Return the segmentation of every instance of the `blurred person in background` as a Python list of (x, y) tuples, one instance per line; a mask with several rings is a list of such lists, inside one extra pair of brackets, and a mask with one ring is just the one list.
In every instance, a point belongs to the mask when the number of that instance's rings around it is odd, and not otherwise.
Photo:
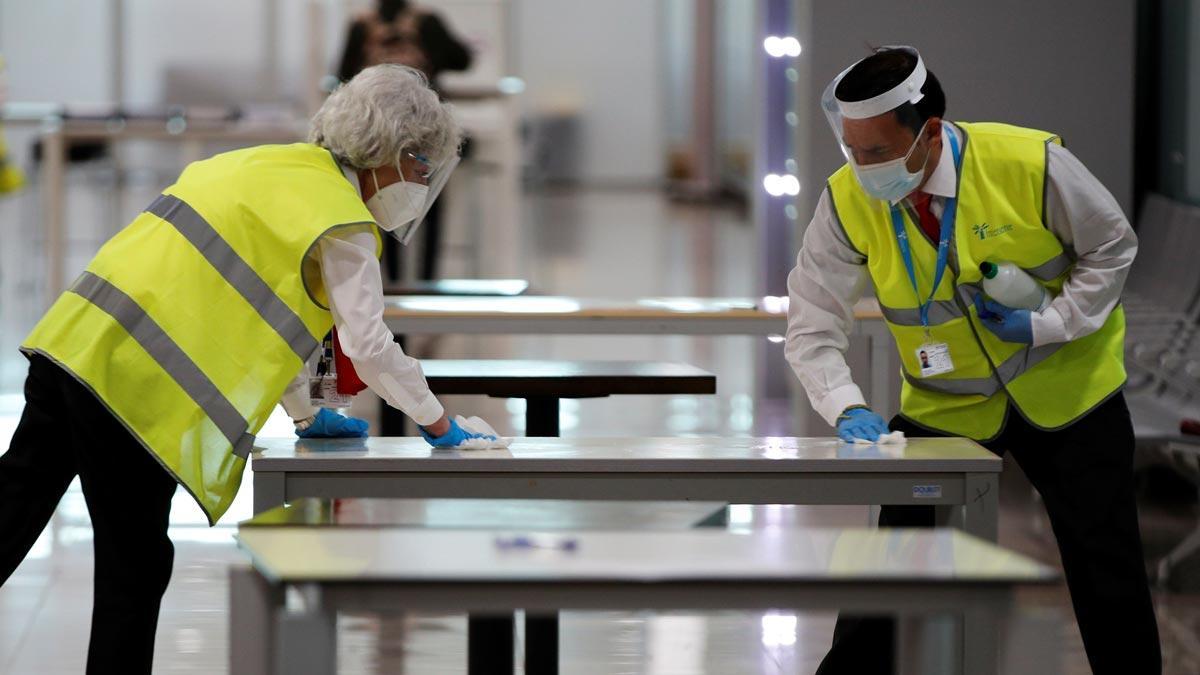
[[(446, 23), (435, 13), (425, 8), (416, 6), (406, 0), (381, 0), (375, 10), (362, 13), (351, 24), (337, 75), (341, 82), (348, 81), (364, 68), (385, 63), (401, 64), (418, 69), (424, 73), (435, 90), (440, 92), (439, 77), (443, 72), (467, 70), (472, 64), (472, 54), (467, 45), (452, 33)], [(424, 241), (418, 278), (432, 281), (437, 275), (441, 235), (440, 203), (433, 206), (424, 223)], [(390, 280), (397, 281), (400, 276), (400, 249), (395, 240), (389, 240), (385, 245), (386, 272)]]

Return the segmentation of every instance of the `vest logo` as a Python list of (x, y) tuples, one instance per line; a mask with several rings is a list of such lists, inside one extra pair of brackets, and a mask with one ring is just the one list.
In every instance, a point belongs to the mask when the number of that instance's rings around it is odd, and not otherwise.
[(914, 485), (912, 488), (912, 498), (929, 498), (936, 499), (942, 497), (942, 486), (938, 485)]
[(1010, 223), (1005, 225), (993, 228), (989, 223), (985, 222), (973, 226), (972, 230), (978, 237), (981, 241), (990, 238), (994, 238), (1010, 232), (1014, 229), (1014, 225)]

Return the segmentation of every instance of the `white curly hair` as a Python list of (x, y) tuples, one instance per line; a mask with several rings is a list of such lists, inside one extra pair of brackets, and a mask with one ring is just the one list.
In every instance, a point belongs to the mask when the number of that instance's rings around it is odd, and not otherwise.
[(369, 169), (398, 164), (405, 152), (423, 155), (435, 166), (457, 151), (462, 139), (461, 128), (453, 117), (451, 107), (441, 102), (421, 72), (413, 68), (395, 64), (382, 64), (365, 69), (331, 94), (311, 120), (309, 142), (330, 150), (339, 161), (355, 169)]

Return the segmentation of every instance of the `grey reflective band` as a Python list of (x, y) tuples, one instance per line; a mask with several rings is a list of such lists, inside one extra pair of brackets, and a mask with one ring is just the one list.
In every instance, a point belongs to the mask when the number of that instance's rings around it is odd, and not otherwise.
[(262, 318), (289, 346), (303, 362), (319, 348), (318, 343), (298, 316), (237, 253), (203, 217), (185, 202), (172, 195), (161, 195), (145, 210), (173, 225), (205, 258), (232, 287), (253, 307)]
[(233, 447), (233, 454), (246, 459), (254, 443), (254, 436), (249, 432), (246, 420), (196, 364), (134, 300), (120, 289), (100, 277), (85, 271), (69, 290), (84, 298), (114, 318), (155, 361), (188, 395), (212, 421)]
[(1043, 281), (1051, 281), (1060, 276), (1070, 268), (1073, 263), (1073, 259), (1064, 252), (1056, 256), (1050, 260), (1038, 266), (1031, 268), (1025, 268), (1025, 271), (1034, 277)]
[(1026, 347), (1001, 363), (996, 369), (999, 378), (1006, 384), (1011, 382), (1024, 373), (1048, 358), (1067, 343), (1053, 343), (1036, 347)]
[[(881, 311), (886, 321), (894, 325), (921, 327), (920, 310), (916, 308), (899, 309), (886, 306), (881, 303)], [(954, 301), (934, 301), (930, 307), (928, 319), (931, 326), (943, 324), (955, 319), (964, 317)]]
[(904, 370), (904, 377), (907, 383), (915, 388), (938, 393), (957, 395), (977, 395), (989, 397), (1000, 391), (1001, 385), (995, 377), (977, 378), (926, 379), (917, 377)]
[(1026, 347), (1007, 359), (996, 368), (994, 376), (983, 378), (965, 378), (925, 379), (914, 376), (905, 369), (904, 376), (906, 381), (913, 387), (933, 392), (957, 395), (977, 395), (989, 397), (999, 392), (1005, 386), (1058, 351), (1065, 343), (1055, 343), (1036, 347)]

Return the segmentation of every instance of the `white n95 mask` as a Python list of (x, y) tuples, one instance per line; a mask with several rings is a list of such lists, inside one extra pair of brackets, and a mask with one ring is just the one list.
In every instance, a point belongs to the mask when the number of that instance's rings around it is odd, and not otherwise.
[(397, 236), (402, 242), (407, 243), (406, 230), (413, 227), (424, 213), (428, 194), (427, 186), (402, 180), (380, 189), (374, 169), (371, 176), (376, 185), (376, 192), (365, 204), (380, 228)]
[(925, 160), (916, 172), (910, 172), (907, 168), (907, 163), (923, 134), (925, 128), (921, 129), (912, 145), (903, 157), (881, 163), (866, 165), (859, 165), (850, 159), (855, 174), (864, 191), (873, 198), (895, 202), (904, 198), (920, 185), (925, 173), (924, 167), (928, 159), (928, 151)]

